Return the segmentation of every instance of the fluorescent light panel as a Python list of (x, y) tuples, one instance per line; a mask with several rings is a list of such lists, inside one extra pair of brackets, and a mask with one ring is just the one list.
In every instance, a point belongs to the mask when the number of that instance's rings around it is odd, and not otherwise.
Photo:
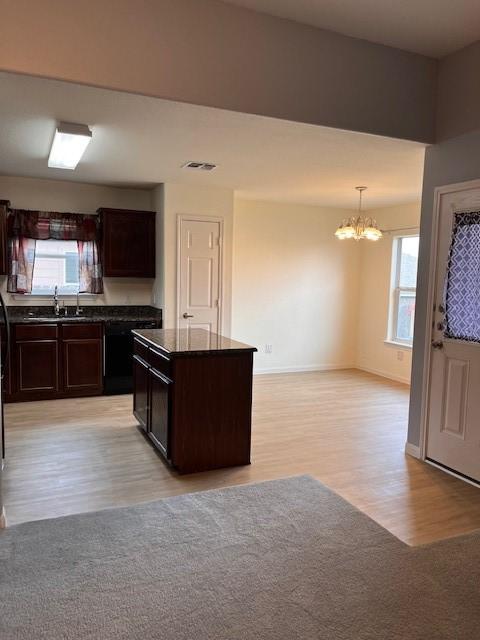
[(56, 129), (48, 161), (48, 167), (55, 168), (74, 170), (81, 158), (92, 137), (92, 132), (86, 125), (78, 124), (60, 123)]

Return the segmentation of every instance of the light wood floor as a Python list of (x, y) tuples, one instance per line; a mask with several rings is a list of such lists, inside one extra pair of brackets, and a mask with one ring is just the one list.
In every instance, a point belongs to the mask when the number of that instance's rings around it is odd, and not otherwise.
[(250, 466), (181, 477), (169, 470), (138, 430), (131, 412), (131, 396), (124, 396), (26, 403), (6, 406), (7, 465), (4, 474), (4, 495), (9, 525), (31, 520), (142, 502), (182, 493), (302, 474), (311, 474), (341, 495), (408, 544), (421, 544), (480, 528), (480, 494), (477, 489), (404, 454), (408, 401), (408, 387), (357, 371), (326, 372), (257, 376), (254, 383), (253, 462)]

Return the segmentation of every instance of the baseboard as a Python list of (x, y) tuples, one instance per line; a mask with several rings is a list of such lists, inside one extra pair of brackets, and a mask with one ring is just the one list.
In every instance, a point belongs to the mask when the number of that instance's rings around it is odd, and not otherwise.
[(408, 385), (410, 385), (410, 378), (406, 378), (401, 376), (396, 376), (384, 371), (363, 366), (357, 365), (356, 366), (357, 369), (382, 377), (398, 382)]
[(285, 367), (261, 368), (254, 370), (254, 375), (263, 375), (279, 373), (287, 373), (306, 372), (323, 371), (342, 370), (355, 368), (353, 364), (327, 364), (325, 365), (316, 364), (312, 365), (304, 365)]
[(405, 453), (415, 458), (420, 459), (421, 457), (421, 452), (420, 447), (412, 444), (413, 443), (406, 442), (405, 447)]

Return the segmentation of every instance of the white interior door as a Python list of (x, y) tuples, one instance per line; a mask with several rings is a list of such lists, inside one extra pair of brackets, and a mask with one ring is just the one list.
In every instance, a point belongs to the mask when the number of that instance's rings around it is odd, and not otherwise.
[(181, 328), (201, 328), (218, 333), (220, 325), (221, 297), (221, 260), (222, 226), (221, 222), (210, 218), (202, 219), (196, 219), (180, 216), (178, 227), (179, 246), (178, 275), (178, 317), (177, 326)]
[(480, 211), (480, 187), (452, 193), (445, 193), (440, 195), (435, 288), (434, 319), (431, 348), (429, 404), (427, 422), (426, 457), (472, 479), (480, 482), (480, 214), (475, 215), (475, 211)]

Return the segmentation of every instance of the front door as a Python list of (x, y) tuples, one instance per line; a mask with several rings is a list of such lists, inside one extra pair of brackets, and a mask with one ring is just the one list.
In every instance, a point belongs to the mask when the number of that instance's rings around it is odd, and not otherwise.
[(427, 458), (480, 483), (480, 188), (464, 189), (460, 191), (440, 194), (434, 308), (434, 324), (432, 333), (429, 408), (428, 415), (426, 453)]
[(184, 217), (180, 217), (178, 229), (179, 237), (179, 268), (178, 313), (177, 326), (181, 328), (201, 328), (217, 333), (219, 329), (221, 302), (221, 237), (222, 227), (221, 222), (208, 218), (203, 220)]

